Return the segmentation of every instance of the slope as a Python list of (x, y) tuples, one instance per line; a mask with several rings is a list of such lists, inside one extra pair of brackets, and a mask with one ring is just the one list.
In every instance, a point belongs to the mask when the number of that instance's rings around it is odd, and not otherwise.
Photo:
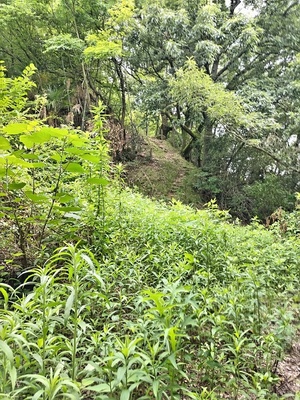
[(167, 141), (151, 137), (144, 139), (140, 149), (135, 160), (126, 163), (126, 183), (131, 187), (136, 187), (142, 194), (162, 200), (169, 200), (173, 198), (181, 201), (186, 204), (192, 204), (199, 207), (201, 204), (199, 195), (193, 186), (198, 169), (190, 163), (186, 161), (172, 145)]

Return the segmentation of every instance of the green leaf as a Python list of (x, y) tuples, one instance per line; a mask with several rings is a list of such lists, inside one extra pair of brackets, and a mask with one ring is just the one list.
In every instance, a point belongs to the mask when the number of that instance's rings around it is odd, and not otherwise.
[(65, 207), (60, 207), (56, 208), (59, 210), (57, 211), (66, 212), (72, 212), (81, 211), (82, 209), (83, 208), (72, 206), (67, 206)]
[(124, 377), (126, 372), (126, 367), (124, 366), (122, 366), (118, 368), (117, 373), (117, 378), (116, 378), (118, 382), (121, 382)]
[(11, 177), (15, 177), (15, 173), (9, 168), (1, 168), (0, 166), (0, 177), (4, 177), (8, 176)]
[(66, 129), (56, 128), (52, 127), (48, 127), (44, 126), (39, 132), (40, 134), (47, 135), (50, 137), (52, 137), (60, 139), (65, 137), (69, 135), (69, 131)]
[(0, 292), (2, 295), (6, 304), (8, 303), (9, 297), (7, 292), (4, 287), (1, 287), (0, 285)]
[(64, 315), (64, 321), (66, 322), (68, 319), (74, 303), (75, 295), (75, 291), (73, 287), (70, 287), (71, 292), (66, 302), (65, 310)]
[(32, 202), (36, 203), (40, 203), (44, 202), (48, 200), (48, 197), (46, 195), (42, 194), (35, 194), (29, 191), (26, 191), (25, 193), (26, 197), (32, 201)]
[(14, 182), (9, 184), (8, 185), (8, 189), (11, 190), (19, 190), (23, 188), (26, 184), (27, 183), (21, 182)]
[(175, 355), (174, 353), (172, 354), (168, 357), (168, 359), (176, 370), (178, 370), (178, 367), (175, 359)]
[(152, 385), (153, 393), (155, 397), (156, 398), (157, 398), (159, 386), (159, 380), (154, 380)]
[(84, 173), (86, 172), (80, 164), (76, 163), (69, 163), (65, 166), (65, 170), (69, 172), (78, 173)]
[(5, 341), (0, 340), (0, 349), (5, 355), (8, 360), (12, 363), (13, 363), (14, 359), (13, 353), (11, 349)]
[(66, 159), (66, 156), (62, 156), (58, 154), (55, 154), (51, 156), (51, 160), (52, 159), (58, 162), (63, 161)]
[(109, 393), (110, 391), (110, 387), (107, 383), (104, 383), (93, 386), (88, 387), (85, 389), (99, 393)]
[(61, 193), (57, 193), (55, 197), (56, 200), (61, 203), (67, 203), (75, 199), (74, 198), (74, 197), (68, 194), (69, 193), (59, 192)]
[(17, 371), (15, 367), (16, 366), (11, 366), (10, 370), (9, 368), (9, 372), (11, 383), (12, 389), (14, 390), (16, 385), (17, 377)]
[(129, 400), (130, 396), (130, 393), (129, 389), (123, 389), (120, 396), (120, 400)]
[(39, 398), (43, 396), (44, 392), (44, 390), (42, 389), (38, 391), (37, 391), (33, 397), (32, 396), (32, 400), (38, 400)]
[(93, 184), (104, 186), (108, 185), (110, 183), (109, 180), (108, 180), (104, 178), (100, 178), (94, 177), (95, 178), (91, 177), (93, 178), (88, 178), (87, 181), (88, 183)]
[(71, 147), (68, 147), (67, 149), (66, 147), (64, 151), (67, 153), (78, 155), (82, 156), (82, 154), (83, 156), (85, 152), (86, 151), (78, 148)]
[(33, 168), (33, 167), (32, 163), (26, 161), (13, 155), (7, 156), (6, 161), (7, 159), (10, 165), (19, 166), (26, 168)]
[(99, 163), (99, 156), (88, 154), (87, 154), (80, 155), (81, 158), (87, 161), (97, 164)]
[(0, 149), (3, 150), (7, 150), (11, 148), (10, 142), (4, 137), (2, 136), (0, 136)]
[(80, 147), (85, 146), (88, 141), (88, 139), (83, 137), (81, 137), (77, 135), (69, 135), (69, 139), (73, 146)]
[[(33, 353), (35, 354), (32, 354), (32, 356), (38, 363), (41, 368), (43, 368), (43, 363), (44, 365), (42, 357), (37, 353)], [(42, 344), (41, 346), (38, 347), (42, 348)]]
[(20, 137), (20, 141), (29, 149), (33, 147), (34, 145), (34, 141), (32, 140), (30, 135), (21, 135)]
[(25, 146), (29, 148), (33, 147), (33, 145), (38, 144), (43, 144), (49, 141), (51, 137), (51, 135), (46, 131), (45, 133), (42, 129), (41, 131), (38, 131), (31, 134), (27, 134), (23, 135), (20, 136), (20, 140)]
[(33, 168), (43, 168), (45, 167), (45, 163), (41, 162), (35, 162), (37, 163), (33, 163), (31, 164)]
[(25, 151), (23, 150), (21, 151), (19, 152), (21, 153), (15, 152), (14, 151), (14, 155), (18, 156), (16, 157), (21, 157), (25, 159), (34, 160), (38, 160), (38, 155), (30, 153), (25, 153)]
[(28, 124), (26, 123), (13, 123), (8, 125), (3, 128), (3, 131), (8, 134), (11, 135), (19, 134), (27, 131), (28, 128)]

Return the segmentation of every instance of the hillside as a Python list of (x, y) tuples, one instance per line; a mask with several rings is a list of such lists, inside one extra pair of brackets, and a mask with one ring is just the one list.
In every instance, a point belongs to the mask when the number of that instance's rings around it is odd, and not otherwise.
[(197, 206), (201, 206), (200, 198), (193, 186), (193, 182), (195, 181), (195, 177), (199, 171), (195, 166), (185, 160), (173, 146), (168, 141), (158, 139), (153, 137), (143, 138), (140, 149), (135, 160), (125, 164), (126, 182), (129, 187), (136, 187), (142, 194), (161, 200), (170, 200), (174, 198), (181, 201), (186, 204), (190, 204)]

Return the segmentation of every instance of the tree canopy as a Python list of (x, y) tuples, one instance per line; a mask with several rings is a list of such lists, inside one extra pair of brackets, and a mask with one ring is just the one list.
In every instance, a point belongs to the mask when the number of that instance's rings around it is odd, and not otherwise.
[[(266, 183), (270, 175), (277, 186), (291, 194), (297, 190), (299, 167), (298, 157), (299, 139), (298, 95), (299, 87), (298, 78), (300, 46), (299, 1), (225, 0), (208, 1), (204, 0), (167, 0), (160, 2), (122, 0), (104, 2), (73, 0), (26, 0), (24, 4), (16, 0), (7, 0), (0, 5), (1, 26), (0, 51), (9, 76), (15, 76), (32, 62), (37, 68), (35, 93), (44, 94), (47, 98), (45, 115), (51, 123), (58, 124), (67, 120), (86, 130), (92, 104), (102, 100), (108, 114), (114, 115), (124, 129), (131, 123), (138, 124), (142, 120), (158, 123), (157, 135), (171, 138), (181, 150), (184, 157), (199, 166), (199, 176), (195, 184), (205, 200), (216, 196), (221, 206), (235, 209), (236, 214), (250, 217), (252, 213), (249, 189), (256, 182)], [(237, 208), (237, 196), (242, 204)], [(132, 115), (139, 115), (137, 121)]]

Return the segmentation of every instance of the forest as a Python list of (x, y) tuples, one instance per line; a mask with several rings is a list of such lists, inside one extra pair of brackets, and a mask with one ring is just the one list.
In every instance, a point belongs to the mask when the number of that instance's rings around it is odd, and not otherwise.
[[(0, 399), (31, 400), (81, 399), (86, 400), (199, 400), (240, 399), (261, 400), (300, 399), (299, 352), (300, 204), (299, 174), (300, 122), (300, 0), (295, 0), (0, 0)], [(184, 197), (165, 189), (149, 179), (156, 172), (158, 180), (175, 173), (174, 186), (190, 170), (189, 187), (182, 188)], [(151, 185), (152, 194), (129, 182), (129, 169), (132, 177), (144, 176), (143, 188)], [(164, 158), (169, 158), (158, 171), (154, 144), (158, 145)]]

